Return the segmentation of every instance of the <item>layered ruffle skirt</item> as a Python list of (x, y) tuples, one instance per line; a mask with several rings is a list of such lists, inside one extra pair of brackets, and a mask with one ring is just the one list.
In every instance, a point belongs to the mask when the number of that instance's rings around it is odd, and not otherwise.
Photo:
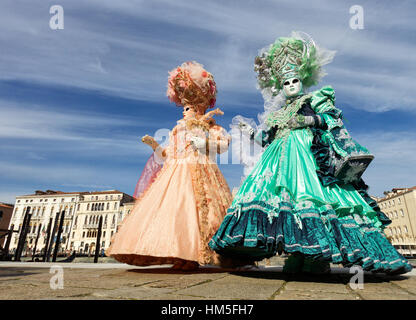
[(351, 184), (323, 186), (317, 174), (317, 165), (311, 149), (314, 134), (308, 129), (292, 130), (288, 136), (274, 140), (265, 151), (260, 160), (240, 187), (220, 227), (209, 243), (210, 247), (222, 255), (238, 258), (244, 257), (259, 260), (272, 257), (278, 252), (292, 253), (297, 252), (321, 260), (342, 264), (347, 267), (353, 265), (360, 265), (367, 271), (405, 273), (412, 269), (411, 265), (390, 243), (385, 237), (379, 215)]

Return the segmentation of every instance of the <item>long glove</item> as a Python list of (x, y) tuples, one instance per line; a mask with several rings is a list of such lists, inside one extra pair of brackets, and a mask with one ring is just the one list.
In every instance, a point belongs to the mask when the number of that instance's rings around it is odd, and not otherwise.
[(191, 145), (197, 150), (205, 149), (206, 147), (206, 139), (195, 136), (194, 136), (190, 138)]
[(298, 115), (288, 121), (288, 126), (290, 129), (294, 129), (312, 126), (316, 125), (315, 124), (315, 120), (313, 116), (308, 116)]
[(238, 125), (240, 130), (242, 131), (242, 133), (252, 138), (254, 137), (254, 129), (248, 124), (240, 121)]

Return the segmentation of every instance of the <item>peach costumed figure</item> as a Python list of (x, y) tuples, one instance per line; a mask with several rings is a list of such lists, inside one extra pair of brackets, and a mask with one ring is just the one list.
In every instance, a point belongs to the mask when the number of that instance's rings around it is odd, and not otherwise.
[(194, 270), (200, 265), (212, 264), (221, 265), (221, 257), (209, 248), (208, 243), (219, 227), (232, 200), (232, 196), (228, 185), (216, 163), (216, 154), (224, 152), (228, 149), (231, 138), (222, 127), (216, 124), (212, 116), (223, 114), (220, 108), (207, 113), (207, 109), (215, 107), (217, 89), (213, 76), (197, 62), (186, 62), (170, 72), (167, 94), (170, 100), (183, 108), (183, 117), (170, 132), (168, 145), (163, 149), (151, 136), (143, 136), (142, 141), (152, 147), (156, 156), (164, 161), (163, 166), (137, 198), (134, 208), (122, 223), (117, 233), (113, 236), (111, 244), (106, 253), (121, 262), (140, 266), (173, 264), (173, 269)]

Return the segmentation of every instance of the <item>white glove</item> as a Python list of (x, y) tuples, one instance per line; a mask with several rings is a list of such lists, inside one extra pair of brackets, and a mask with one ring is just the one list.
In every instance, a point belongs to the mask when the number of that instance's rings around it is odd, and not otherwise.
[(206, 145), (206, 139), (195, 136), (194, 136), (190, 138), (191, 145), (196, 149), (205, 149)]
[(293, 118), (289, 120), (288, 124), (289, 128), (293, 129), (306, 127), (310, 126), (314, 126), (315, 122), (315, 118), (314, 120), (313, 116), (308, 116), (298, 115)]
[(248, 124), (240, 121), (238, 125), (240, 130), (241, 130), (243, 134), (250, 136), (252, 136), (254, 133), (254, 129)]

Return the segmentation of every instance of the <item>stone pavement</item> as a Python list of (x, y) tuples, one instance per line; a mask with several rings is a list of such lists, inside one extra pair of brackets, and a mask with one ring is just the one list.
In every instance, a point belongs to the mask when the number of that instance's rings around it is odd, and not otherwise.
[[(346, 268), (333, 268), (330, 275), (286, 275), (281, 272), (282, 267), (270, 266), (261, 266), (255, 270), (245, 271), (227, 270), (211, 267), (206, 267), (194, 272), (171, 271), (168, 266), (148, 267), (136, 267), (123, 264), (49, 263), (0, 262), (0, 300), (28, 299), (91, 300), (123, 299), (128, 300), (199, 300), (203, 299), (216, 300), (258, 299), (265, 300), (291, 300), (295, 299), (318, 300), (365, 300), (369, 299), (408, 300), (416, 300), (416, 274), (415, 270), (405, 275), (388, 277), (380, 274), (376, 275), (365, 273), (364, 278), (364, 289), (353, 290), (348, 284), (352, 276)], [(50, 282), (55, 273), (50, 273), (50, 266), (63, 266), (63, 289), (51, 289)]]

